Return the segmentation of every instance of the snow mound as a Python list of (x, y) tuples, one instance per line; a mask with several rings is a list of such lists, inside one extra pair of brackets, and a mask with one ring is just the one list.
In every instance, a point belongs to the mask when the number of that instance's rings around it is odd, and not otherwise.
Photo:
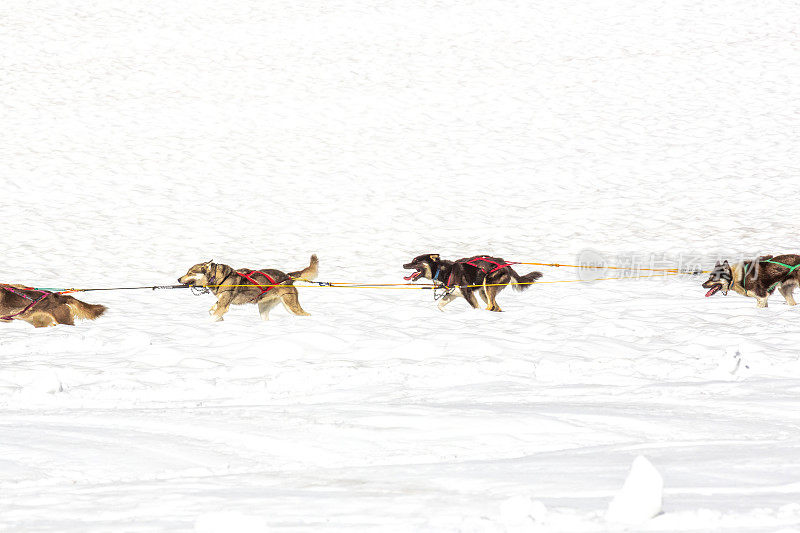
[(517, 495), (508, 499), (501, 504), (500, 509), (503, 523), (509, 531), (530, 529), (533, 524), (540, 524), (546, 521), (547, 513), (547, 508), (542, 502), (525, 496)]
[(609, 505), (605, 518), (610, 522), (635, 525), (643, 523), (661, 513), (663, 486), (663, 478), (651, 463), (643, 456), (638, 456), (634, 461), (623, 487), (617, 494)]

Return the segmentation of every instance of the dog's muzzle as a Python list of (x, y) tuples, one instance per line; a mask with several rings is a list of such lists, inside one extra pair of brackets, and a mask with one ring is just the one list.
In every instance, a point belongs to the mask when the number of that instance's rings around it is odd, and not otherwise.
[(416, 281), (422, 274), (422, 270), (414, 264), (407, 264), (403, 265), (403, 269), (413, 269), (417, 271), (408, 276), (404, 276), (404, 279), (408, 281)]
[[(710, 285), (710, 289), (705, 295), (705, 297), (709, 297), (713, 295), (717, 292), (722, 289), (722, 285), (720, 284), (715, 284), (711, 286)], [(709, 288), (709, 287), (704, 284), (704, 288)], [(726, 292), (722, 293), (726, 295)]]
[(725, 288), (725, 284), (719, 281), (714, 280), (710, 280), (702, 284), (702, 287), (709, 289), (705, 296), (705, 297), (709, 297), (715, 294), (720, 291), (726, 296), (729, 290), (730, 282), (728, 282), (728, 288)]

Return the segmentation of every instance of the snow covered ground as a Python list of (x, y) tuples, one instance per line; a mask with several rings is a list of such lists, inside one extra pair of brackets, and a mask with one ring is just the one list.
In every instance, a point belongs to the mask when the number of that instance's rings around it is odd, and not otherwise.
[[(792, 1), (391, 1), (83, 2), (7, 0), (0, 5), (0, 166), (3, 251), (0, 279), (48, 287), (101, 287), (175, 283), (190, 265), (210, 258), (238, 267), (298, 269), (319, 253), (321, 281), (402, 282), (402, 263), (422, 252), (437, 252), (450, 259), (485, 252), (516, 261), (568, 263), (588, 248), (610, 257), (798, 252), (797, 192), (800, 185), (800, 48), (797, 31), (800, 7)], [(253, 307), (235, 308), (221, 324), (207, 321), (212, 298), (182, 290), (85, 293), (80, 298), (110, 307), (98, 321), (41, 330), (20, 322), (0, 325), (0, 530), (19, 531), (657, 531), (799, 531), (800, 522), (800, 315), (777, 295), (765, 311), (741, 296), (704, 298), (700, 277), (543, 284), (521, 294), (506, 289), (499, 298), (505, 314), (470, 310), (462, 300), (439, 313), (428, 291), (307, 288), (299, 296), (310, 317), (295, 317), (279, 310), (264, 324)], [(618, 525), (606, 511), (640, 455), (655, 467), (635, 467), (623, 496), (663, 479), (663, 513), (639, 525)], [(570, 270), (542, 267), (545, 281), (575, 279)]]

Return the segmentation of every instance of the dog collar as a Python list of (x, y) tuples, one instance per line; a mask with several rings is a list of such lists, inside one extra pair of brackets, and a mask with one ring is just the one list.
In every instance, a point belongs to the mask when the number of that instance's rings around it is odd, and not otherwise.
[(230, 277), (235, 273), (236, 273), (236, 271), (232, 271), (222, 279), (219, 283), (215, 283), (215, 277), (209, 285), (215, 285), (217, 289), (218, 288)]

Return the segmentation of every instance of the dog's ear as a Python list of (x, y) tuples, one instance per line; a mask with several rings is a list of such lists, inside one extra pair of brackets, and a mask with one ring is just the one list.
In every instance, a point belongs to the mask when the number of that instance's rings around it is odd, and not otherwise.
[(438, 254), (430, 254), (430, 259), (434, 261), (438, 261), (440, 257), (440, 255)]
[(723, 266), (729, 266), (729, 264), (727, 260), (725, 260), (723, 264)]

